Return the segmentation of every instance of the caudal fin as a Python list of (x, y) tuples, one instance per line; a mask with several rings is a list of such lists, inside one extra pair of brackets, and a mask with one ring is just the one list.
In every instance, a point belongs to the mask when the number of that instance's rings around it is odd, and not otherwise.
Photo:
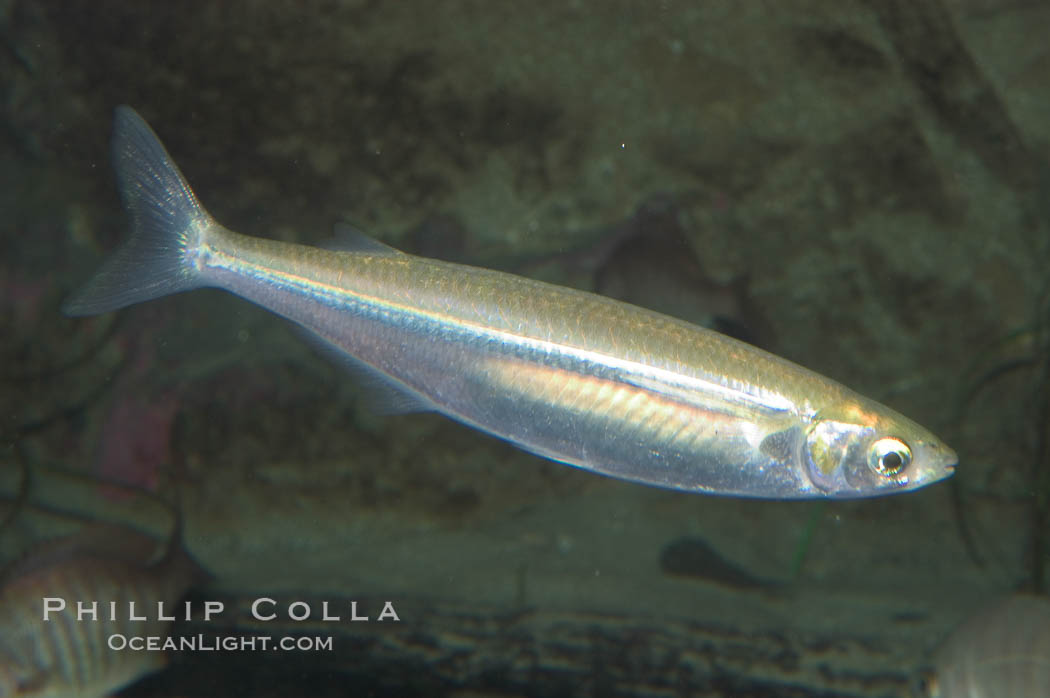
[(63, 303), (63, 313), (72, 316), (92, 315), (111, 311), (139, 302), (204, 286), (191, 258), (212, 222), (159, 140), (147, 123), (129, 106), (120, 106), (115, 111), (112, 154), (119, 189), (131, 221), (131, 235), (110, 257), (91, 280)]

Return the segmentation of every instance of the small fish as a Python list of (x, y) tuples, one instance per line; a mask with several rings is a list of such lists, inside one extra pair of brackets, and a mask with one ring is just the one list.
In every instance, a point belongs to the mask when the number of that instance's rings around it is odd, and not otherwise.
[(932, 672), (921, 681), (917, 694), (929, 698), (1050, 698), (1050, 598), (1027, 595), (1015, 595), (965, 621), (934, 654)]
[(957, 460), (955, 453), (927, 430), (890, 409), (795, 364), (718, 333), (612, 299), (501, 272), (408, 255), (357, 233), (344, 233), (343, 249), (323, 249), (245, 236), (222, 227), (204, 209), (151, 129), (131, 108), (116, 110), (113, 149), (118, 183), (132, 223), (131, 235), (89, 283), (63, 306), (69, 316), (102, 313), (164, 295), (204, 287), (222, 288), (298, 323), (310, 336), (386, 390), (388, 411), (434, 410), (552, 460), (628, 480), (687, 491), (766, 498), (865, 497), (915, 489), (951, 475)]
[[(181, 546), (181, 534), (177, 533), (164, 551), (157, 541), (125, 526), (99, 525), (46, 545), (7, 570), (0, 591), (0, 698), (100, 698), (165, 665), (163, 652), (111, 648), (109, 641), (115, 635), (168, 637), (172, 622), (158, 619), (158, 603), (163, 602), (166, 616), (174, 612), (174, 604), (194, 584), (207, 577)], [(78, 615), (78, 601), (88, 607), (94, 602), (95, 615)], [(134, 615), (148, 620), (131, 620)]]

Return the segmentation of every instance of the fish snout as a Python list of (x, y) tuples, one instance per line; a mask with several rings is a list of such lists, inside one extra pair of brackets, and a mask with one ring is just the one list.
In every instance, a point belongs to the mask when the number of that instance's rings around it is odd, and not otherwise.
[(928, 484), (953, 476), (959, 461), (958, 455), (954, 450), (938, 440), (924, 440), (919, 442), (918, 462), (919, 468), (916, 479), (923, 484)]

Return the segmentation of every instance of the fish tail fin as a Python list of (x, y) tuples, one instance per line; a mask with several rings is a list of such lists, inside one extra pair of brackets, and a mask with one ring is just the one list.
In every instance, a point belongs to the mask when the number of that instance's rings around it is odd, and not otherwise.
[(88, 283), (64, 302), (63, 313), (72, 316), (92, 315), (112, 311), (132, 304), (207, 285), (202, 278), (195, 259), (207, 232), (215, 224), (203, 207), (151, 128), (131, 107), (121, 106), (116, 109), (113, 132), (112, 155), (119, 189), (131, 222), (131, 235), (112, 255)]

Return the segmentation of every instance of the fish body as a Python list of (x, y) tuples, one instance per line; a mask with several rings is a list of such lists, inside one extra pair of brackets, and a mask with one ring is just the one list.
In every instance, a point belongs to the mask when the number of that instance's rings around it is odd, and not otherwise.
[(408, 255), (356, 234), (341, 249), (323, 249), (246, 236), (225, 229), (207, 214), (149, 126), (130, 108), (120, 107), (114, 123), (114, 159), (120, 187), (133, 224), (132, 235), (87, 286), (65, 304), (70, 315), (101, 313), (170, 293), (202, 287), (223, 288), (287, 318), (385, 388), (390, 410), (434, 410), (552, 460), (625, 479), (679, 490), (769, 498), (862, 497), (913, 489), (950, 475), (957, 456), (932, 433), (895, 412), (805, 368), (718, 333), (612, 299), (496, 271)]
[(936, 652), (933, 659), (934, 670), (919, 693), (930, 698), (1050, 698), (1050, 598), (1027, 595), (1015, 595), (978, 614), (961, 625)]
[[(152, 538), (120, 526), (96, 527), (45, 547), (9, 569), (0, 590), (0, 698), (100, 698), (163, 666), (166, 658), (160, 651), (135, 651), (129, 648), (115, 649), (110, 644), (111, 637), (168, 637), (172, 622), (158, 619), (158, 602), (169, 609), (204, 573), (179, 547), (155, 560), (158, 544)], [(85, 610), (94, 602), (95, 615), (78, 615), (78, 602), (85, 604)], [(135, 603), (133, 614), (128, 603)], [(59, 599), (64, 607), (57, 611)]]

